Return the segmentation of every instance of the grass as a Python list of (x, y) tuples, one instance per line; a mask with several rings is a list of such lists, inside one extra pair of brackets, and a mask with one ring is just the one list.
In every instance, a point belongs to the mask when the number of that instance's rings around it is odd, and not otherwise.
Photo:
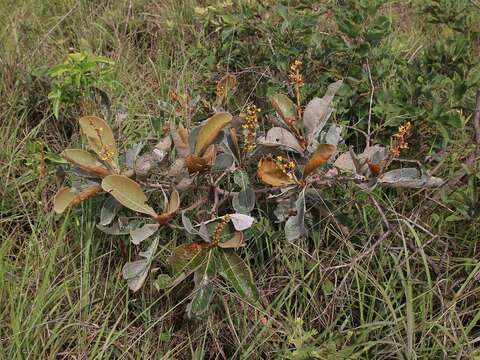
[[(217, 278), (219, 293), (206, 319), (194, 323), (183, 318), (191, 287), (187, 283), (171, 291), (157, 292), (149, 281), (139, 293), (130, 293), (121, 277), (122, 260), (117, 242), (95, 230), (98, 202), (91, 201), (59, 218), (51, 210), (51, 198), (64, 179), (56, 164), (47, 160), (46, 176), (39, 176), (40, 157), (36, 143), (41, 140), (47, 153), (58, 153), (70, 143), (78, 143), (74, 120), (81, 110), (75, 108), (67, 119), (54, 120), (48, 98), (49, 80), (45, 71), (73, 50), (88, 49), (116, 60), (116, 85), (110, 91), (115, 105), (123, 104), (129, 114), (125, 130), (127, 144), (146, 136), (155, 137), (150, 121), (159, 114), (158, 100), (168, 101), (170, 89), (194, 89), (196, 93), (212, 95), (216, 80), (227, 70), (238, 72), (242, 84), (231, 111), (238, 112), (260, 83), (275, 84), (277, 73), (267, 58), (255, 65), (237, 51), (237, 41), (249, 42), (257, 27), (270, 35), (275, 47), (271, 58), (284, 56), (275, 31), (263, 28), (244, 9), (246, 21), (237, 25), (235, 36), (222, 43), (221, 34), (194, 10), (208, 4), (191, 0), (154, 2), (142, 1), (4, 1), (0, 3), (1, 125), (0, 174), (0, 359), (34, 359), (73, 358), (253, 359), (310, 358), (315, 351), (322, 359), (470, 359), (480, 357), (477, 348), (480, 334), (478, 241), (480, 232), (478, 218), (450, 220), (457, 206), (457, 196), (468, 190), (468, 183), (441, 198), (441, 207), (426, 201), (431, 192), (386, 192), (375, 189), (373, 196), (390, 224), (395, 225), (395, 233), (377, 242), (387, 228), (376, 207), (366, 195), (348, 187), (321, 190), (320, 199), (335, 197), (335, 203), (325, 203), (312, 229), (308, 239), (287, 243), (280, 229), (259, 213), (254, 236), (241, 255), (251, 264), (266, 309), (253, 309)], [(396, 21), (400, 6), (408, 20), (388, 37), (399, 55), (410, 56), (431, 37), (418, 25), (422, 20), (414, 10), (417, 3), (410, 0), (403, 9), (397, 2), (388, 2), (384, 11)], [(460, 167), (461, 156), (472, 140), (468, 113), (463, 126), (450, 136), (455, 140), (440, 171), (447, 177)], [(156, 256), (156, 273), (164, 269), (167, 255), (179, 239), (166, 232)], [(339, 226), (334, 215), (346, 215), (352, 220), (347, 226)], [(221, 2), (207, 2), (228, 15)], [(334, 0), (321, 2), (320, 7), (338, 5)], [(478, 184), (478, 175), (470, 174), (474, 189)], [(289, 2), (300, 9), (311, 3)], [(260, 51), (270, 51), (266, 42)]]

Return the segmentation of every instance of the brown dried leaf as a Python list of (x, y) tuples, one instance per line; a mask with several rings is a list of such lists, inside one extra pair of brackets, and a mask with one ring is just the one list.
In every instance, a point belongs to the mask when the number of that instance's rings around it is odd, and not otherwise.
[(257, 171), (257, 175), (260, 180), (264, 183), (268, 185), (275, 186), (281, 186), (295, 184), (295, 180), (291, 178), (286, 174), (280, 170), (274, 160), (270, 158), (264, 158), (259, 161)]
[(369, 161), (368, 166), (373, 176), (375, 177), (379, 175), (383, 167), (384, 163), (374, 163), (370, 162)]
[(207, 149), (202, 157), (197, 156), (193, 154), (189, 154), (185, 159), (185, 163), (189, 173), (191, 174), (197, 172), (204, 172), (208, 170), (212, 167), (215, 162), (216, 155), (217, 149), (215, 145), (210, 145)]
[(188, 143), (188, 131), (180, 124), (179, 128), (177, 129), (175, 125), (173, 123), (171, 126), (171, 135), (175, 148), (179, 155), (183, 158), (189, 155), (190, 153), (190, 149)]
[(319, 167), (325, 164), (336, 151), (336, 146), (329, 144), (320, 144), (310, 160), (306, 164), (304, 169), (303, 176), (305, 178)]
[(156, 217), (156, 222), (162, 225), (162, 224), (166, 224), (168, 222), (174, 217), (180, 206), (180, 198), (179, 194), (177, 190), (174, 190), (171, 195), (170, 199), (163, 213)]
[(217, 106), (222, 106), (228, 97), (234, 93), (237, 86), (237, 82), (236, 77), (232, 74), (227, 74), (224, 76), (217, 82), (216, 101)]

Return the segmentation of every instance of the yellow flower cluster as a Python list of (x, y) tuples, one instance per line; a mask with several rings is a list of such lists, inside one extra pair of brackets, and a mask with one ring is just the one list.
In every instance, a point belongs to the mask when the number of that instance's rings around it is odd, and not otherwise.
[(276, 156), (275, 161), (277, 167), (286, 175), (290, 178), (293, 178), (295, 169), (296, 169), (296, 164), (294, 161), (290, 160), (289, 159), (279, 155), (280, 156)]
[(92, 120), (91, 122), (90, 120), (90, 124), (94, 129), (97, 134), (97, 136), (100, 141), (101, 147), (99, 155), (100, 159), (104, 161), (109, 162), (113, 161), (113, 157), (115, 153), (114, 150), (114, 144), (103, 144), (102, 139), (103, 138), (101, 134), (104, 130), (102, 127), (96, 127)]
[(213, 237), (212, 244), (215, 245), (219, 243), (221, 236), (222, 233), (224, 228), (230, 221), (231, 220), (230, 215), (226, 214), (228, 215), (223, 216), (221, 220), (216, 226)]
[(114, 152), (113, 148), (113, 144), (107, 144), (102, 146), (101, 151), (99, 155), (102, 161), (110, 162), (113, 160)]
[(246, 110), (246, 115), (244, 125), (243, 123), (242, 128), (246, 130), (245, 141), (245, 147), (246, 151), (250, 151), (256, 148), (255, 139), (256, 129), (258, 126), (258, 119), (257, 114), (262, 110), (254, 105), (249, 105)]
[(398, 128), (398, 133), (394, 134), (391, 140), (390, 153), (391, 158), (399, 158), (401, 150), (408, 149), (408, 144), (406, 140), (411, 134), (412, 125), (410, 121), (409, 121)]
[(290, 67), (291, 72), (290, 72), (289, 76), (292, 81), (296, 86), (300, 87), (304, 85), (304, 80), (302, 75), (300, 72), (300, 66), (302, 65), (302, 61), (301, 61), (297, 59), (297, 60), (294, 61)]

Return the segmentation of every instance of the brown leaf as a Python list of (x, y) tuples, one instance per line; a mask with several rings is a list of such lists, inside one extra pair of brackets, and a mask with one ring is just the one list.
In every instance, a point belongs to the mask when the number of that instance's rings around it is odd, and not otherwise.
[(82, 131), (85, 135), (91, 149), (98, 155), (100, 159), (104, 161), (112, 167), (117, 173), (119, 172), (118, 161), (118, 151), (113, 132), (108, 123), (104, 120), (95, 116), (87, 116), (80, 118), (79, 123)]
[(175, 125), (173, 123), (171, 126), (171, 136), (176, 149), (178, 153), (182, 158), (188, 156), (190, 153), (190, 149), (188, 143), (188, 133), (186, 129), (180, 124), (179, 128), (177, 129)]
[(165, 208), (163, 213), (156, 217), (156, 222), (162, 225), (167, 223), (168, 222), (174, 217), (180, 206), (180, 198), (179, 194), (177, 190), (174, 190), (171, 195), (170, 199), (166, 207)]
[(188, 145), (188, 130), (184, 127), (182, 123), (180, 123), (179, 126), (178, 131), (179, 135), (181, 138), (183, 142), (183, 143)]
[(217, 83), (216, 96), (216, 102), (217, 106), (222, 106), (228, 97), (234, 93), (237, 86), (237, 82), (236, 77), (232, 74), (227, 74), (221, 78)]
[(232, 128), (229, 129), (231, 141), (234, 147), (235, 154), (237, 158), (237, 159), (241, 159), (241, 154), (238, 140), (237, 129), (232, 127)]
[(97, 161), (96, 157), (92, 154), (84, 150), (80, 149), (65, 149), (61, 154), (62, 157), (74, 165), (91, 174), (96, 176), (104, 177), (112, 173), (104, 166), (104, 165)]
[(379, 175), (383, 167), (383, 162), (381, 163), (374, 163), (370, 162), (369, 161), (368, 166), (373, 176), (375, 177)]
[(232, 118), (231, 114), (227, 112), (220, 112), (209, 118), (202, 127), (199, 132), (197, 138), (195, 149), (195, 155), (201, 156), (205, 151), (213, 142), (223, 128), (224, 127), (231, 122)]
[(288, 185), (295, 184), (295, 180), (291, 178), (286, 174), (280, 170), (274, 160), (270, 158), (264, 158), (259, 161), (257, 171), (257, 175), (260, 180), (267, 185), (278, 186)]
[(329, 159), (336, 151), (336, 146), (329, 144), (320, 144), (310, 160), (306, 164), (304, 169), (303, 176), (305, 178), (319, 167), (325, 164)]
[(208, 170), (212, 167), (215, 162), (216, 152), (216, 145), (210, 145), (207, 149), (202, 157), (197, 156), (193, 154), (189, 154), (185, 159), (185, 163), (190, 174), (197, 172), (204, 172)]

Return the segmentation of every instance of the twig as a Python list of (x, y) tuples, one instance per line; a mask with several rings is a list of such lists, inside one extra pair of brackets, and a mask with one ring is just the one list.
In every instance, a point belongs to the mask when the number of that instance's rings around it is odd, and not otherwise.
[[(355, 153), (354, 154), (353, 146), (349, 146), (349, 150), (350, 156), (355, 167), (356, 173), (360, 174), (361, 172), (362, 165), (359, 162), (357, 157)], [(367, 146), (369, 146), (369, 134), (367, 137)]]
[(370, 96), (369, 111), (368, 117), (367, 134), (367, 147), (370, 146), (371, 130), (372, 107), (373, 102), (373, 98), (375, 89), (372, 77), (369, 62), (367, 58), (367, 66), (368, 74), (370, 82), (371, 90)]
[(480, 89), (478, 89), (476, 95), (476, 105), (474, 115), (474, 119), (473, 124), (475, 132), (475, 139), (478, 149), (480, 146)]

